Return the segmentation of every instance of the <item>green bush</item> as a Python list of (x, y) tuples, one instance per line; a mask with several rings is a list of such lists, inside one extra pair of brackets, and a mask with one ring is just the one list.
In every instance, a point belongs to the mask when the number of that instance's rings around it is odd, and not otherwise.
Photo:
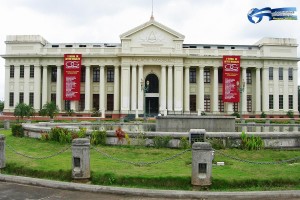
[(241, 137), (242, 142), (241, 147), (243, 149), (252, 150), (256, 150), (263, 149), (264, 145), (264, 143), (262, 139), (261, 138), (261, 137), (256, 136), (252, 135), (250, 138), (243, 130)]
[(107, 135), (106, 131), (93, 131), (91, 134), (91, 144), (96, 145), (100, 144), (101, 145), (106, 145), (106, 141)]
[(153, 139), (153, 144), (155, 148), (167, 148), (169, 145), (169, 143), (172, 138), (169, 136), (155, 136)]
[(286, 115), (290, 118), (294, 118), (294, 114), (292, 110), (289, 110)]
[(16, 137), (24, 137), (24, 130), (21, 124), (15, 124), (13, 125), (12, 126), (12, 135)]
[(206, 140), (212, 145), (212, 148), (217, 150), (224, 149), (226, 148), (223, 142), (223, 139), (215, 138), (211, 138)]
[(189, 142), (189, 138), (185, 137), (181, 137), (183, 138), (180, 138), (180, 143), (179, 144), (180, 148), (185, 149), (191, 148), (191, 146)]
[(231, 114), (231, 116), (235, 116), (236, 118), (240, 118), (240, 114), (237, 112), (235, 112)]
[(58, 127), (54, 127), (54, 129), (53, 127), (49, 133), (49, 139), (53, 141), (60, 142), (62, 144), (67, 143), (71, 143), (72, 139), (76, 138), (74, 134), (72, 134), (72, 132), (65, 128)]
[(266, 112), (262, 112), (260, 116), (262, 118), (266, 118), (268, 116), (264, 113)]

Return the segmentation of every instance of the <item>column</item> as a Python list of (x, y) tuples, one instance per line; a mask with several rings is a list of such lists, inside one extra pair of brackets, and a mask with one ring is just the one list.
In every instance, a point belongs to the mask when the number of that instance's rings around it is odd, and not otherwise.
[(86, 72), (85, 73), (85, 112), (90, 112), (91, 108), (90, 104), (91, 100), (91, 66), (87, 65), (85, 68)]
[(244, 115), (247, 111), (247, 76), (246, 78), (247, 67), (243, 67), (242, 70), (242, 79), (240, 83), (241, 84), (243, 84), (243, 82), (245, 83), (244, 90), (242, 94), (241, 101), (242, 99), (242, 112)]
[(204, 68), (203, 66), (199, 66), (199, 70), (198, 87), (198, 115), (201, 115), (201, 112), (204, 112)]
[(293, 107), (294, 115), (297, 115), (299, 113), (298, 108), (298, 68), (297, 66), (293, 68)]
[(256, 68), (255, 89), (255, 113), (258, 114), (261, 112), (261, 89), (260, 74), (260, 68)]
[(174, 94), (174, 111), (181, 112), (183, 109), (183, 66), (174, 66), (174, 89), (175, 87)]
[(41, 70), (42, 66), (34, 66), (34, 82), (35, 80), (34, 89), (34, 107), (35, 111), (39, 111), (41, 108), (40, 102), (41, 100), (41, 84), (42, 86), (41, 77)]
[(119, 95), (120, 91), (119, 86), (119, 66), (115, 66), (114, 69), (114, 112), (117, 113), (118, 113), (120, 109), (119, 104)]
[(62, 71), (61, 66), (57, 66), (57, 74), (56, 89), (56, 104), (58, 107), (60, 111), (62, 109), (61, 105), (62, 107)]
[(143, 65), (139, 65), (138, 74), (138, 110), (142, 112), (140, 113), (143, 113), (144, 97), (143, 90), (142, 90), (140, 82), (143, 80), (145, 83), (143, 72)]
[(100, 84), (99, 99), (100, 103), (99, 101), (99, 109), (101, 112), (101, 117), (104, 118), (105, 118), (105, 94), (106, 96), (105, 88), (105, 83), (104, 66), (100, 66)]
[(137, 101), (137, 79), (136, 66), (134, 65), (133, 64), (132, 69), (131, 74), (132, 72), (131, 79), (131, 109), (132, 111), (136, 111), (137, 107), (136, 103)]
[(269, 103), (269, 70), (268, 72), (269, 68), (268, 67), (264, 67), (263, 69), (262, 67), (262, 87), (263, 85), (262, 90), (262, 111), (267, 112), (269, 111), (269, 105), (268, 107)]
[(14, 88), (13, 93), (14, 91), (14, 108), (19, 102), (20, 83), (19, 79), (20, 81), (20, 66), (15, 66), (14, 82)]
[(185, 112), (189, 112), (190, 110), (190, 101), (189, 103), (190, 95), (190, 89), (189, 74), (190, 68), (189, 66), (185, 66), (185, 71), (184, 86), (184, 110)]
[(274, 70), (273, 73), (273, 90), (274, 106), (274, 112), (277, 113), (278, 113), (279, 109), (279, 83), (278, 85), (279, 81), (279, 75), (278, 71), (279, 69), (278, 67), (274, 67), (273, 70)]
[(288, 68), (284, 67), (283, 70), (283, 109), (285, 114), (289, 109), (289, 101), (288, 94), (289, 96), (288, 83)]
[(160, 82), (161, 87), (160, 102), (161, 108), (160, 106), (160, 111), (165, 115), (167, 115), (166, 108), (166, 66), (164, 65), (162, 66), (161, 67), (161, 84)]
[(24, 91), (23, 89), (24, 93), (24, 103), (28, 105), (29, 105), (29, 79), (30, 73), (29, 75), (30, 71), (29, 73), (30, 69), (30, 66), (29, 65), (25, 65), (24, 68)]
[(167, 95), (168, 95), (167, 100), (168, 106), (167, 104), (168, 110), (169, 111), (173, 111), (173, 66), (168, 66), (168, 86)]
[(43, 79), (42, 94), (42, 106), (47, 103), (48, 99), (48, 89), (47, 91), (48, 85), (47, 86), (48, 82), (48, 71), (47, 66), (43, 66)]
[(233, 112), (233, 103), (229, 102), (225, 103), (227, 106), (227, 114), (232, 114)]
[(213, 113), (217, 113), (218, 111), (218, 68), (219, 67), (215, 66), (213, 68), (213, 92), (212, 105)]
[(5, 93), (4, 109), (3, 111), (9, 111), (9, 98), (10, 94), (9, 96), (10, 92), (10, 66), (7, 66), (6, 64), (5, 69), (5, 89), (4, 87)]
[(128, 65), (123, 65), (125, 66), (121, 66), (121, 111), (125, 111), (125, 113), (129, 113), (128, 112), (130, 108), (130, 66)]

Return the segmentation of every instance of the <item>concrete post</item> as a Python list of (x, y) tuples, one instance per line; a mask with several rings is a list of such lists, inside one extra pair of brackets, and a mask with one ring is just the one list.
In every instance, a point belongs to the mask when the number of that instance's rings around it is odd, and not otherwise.
[(195, 142), (192, 146), (192, 171), (191, 184), (194, 186), (207, 186), (211, 185), (212, 170), (213, 150), (211, 144), (206, 142)]
[(86, 138), (77, 138), (72, 141), (72, 178), (75, 180), (88, 181), (90, 177), (90, 140)]
[(6, 130), (10, 129), (10, 121), (8, 120), (4, 120), (4, 129)]
[(3, 169), (5, 166), (5, 136), (1, 134), (0, 135), (0, 169)]

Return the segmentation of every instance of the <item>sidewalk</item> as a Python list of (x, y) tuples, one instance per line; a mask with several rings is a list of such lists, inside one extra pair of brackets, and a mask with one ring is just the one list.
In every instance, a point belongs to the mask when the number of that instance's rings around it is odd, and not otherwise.
[(129, 188), (115, 187), (94, 185), (74, 183), (56, 181), (25, 177), (15, 176), (0, 174), (0, 182), (9, 182), (30, 185), (59, 189), (75, 191), (91, 192), (96, 193), (102, 193), (120, 195), (127, 195), (140, 197), (161, 198), (191, 199), (222, 199), (220, 200), (238, 199), (292, 199), (293, 200), (300, 199), (300, 190), (284, 191), (270, 191), (248, 192), (205, 192), (189, 191), (167, 190), (157, 190), (147, 189)]

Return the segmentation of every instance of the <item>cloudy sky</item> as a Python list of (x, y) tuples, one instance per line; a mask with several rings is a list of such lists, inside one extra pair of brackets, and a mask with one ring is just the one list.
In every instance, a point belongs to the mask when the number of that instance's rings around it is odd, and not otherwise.
[[(120, 42), (119, 35), (149, 20), (151, 14), (152, 0), (38, 0), (1, 0), (0, 13), (1, 24), (0, 33), (0, 55), (5, 54), (5, 42), (6, 35), (26, 34), (42, 36), (51, 43), (56, 43), (60, 42), (64, 43), (71, 42), (77, 43), (84, 42), (105, 42), (109, 43), (116, 42)], [(206, 0), (154, 0), (154, 14), (155, 20), (177, 31), (185, 36), (185, 43), (226, 44), (253, 44), (263, 37), (283, 37), (296, 38), (300, 44), (300, 17), (298, 11), (298, 16), (299, 20), (291, 21), (269, 21), (265, 18), (258, 24), (253, 24), (248, 21), (247, 14), (251, 8), (259, 8), (269, 7), (273, 8), (286, 7), (296, 7), (300, 9), (300, 0), (267, 0), (263, 1), (255, 0), (214, 0), (210, 1)], [(0, 58), (0, 100), (4, 100), (4, 59)]]

